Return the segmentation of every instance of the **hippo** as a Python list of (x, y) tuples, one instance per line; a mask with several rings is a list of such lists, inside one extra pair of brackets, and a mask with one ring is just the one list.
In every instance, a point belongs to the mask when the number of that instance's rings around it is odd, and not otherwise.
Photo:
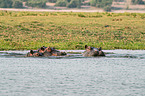
[(42, 57), (55, 56), (62, 56), (67, 54), (65, 52), (61, 52), (57, 50), (53, 47), (46, 47), (44, 46), (40, 48), (36, 51), (30, 50), (30, 52), (28, 52), (26, 56), (29, 57), (36, 57), (41, 56)]
[(44, 55), (43, 54), (37, 51), (31, 50), (30, 49), (30, 53), (29, 51), (26, 55), (28, 57), (36, 57)]
[(85, 49), (87, 50), (83, 53), (83, 56), (87, 57), (96, 56), (105, 56), (105, 53), (103, 52), (101, 46), (100, 48), (96, 48), (89, 46), (85, 45)]
[(62, 56), (67, 54), (65, 52), (61, 52), (57, 50), (53, 47), (47, 47), (44, 51), (44, 55), (45, 57), (50, 56)]
[(43, 53), (44, 53), (44, 52), (47, 47), (44, 46), (40, 48), (39, 47), (38, 52)]

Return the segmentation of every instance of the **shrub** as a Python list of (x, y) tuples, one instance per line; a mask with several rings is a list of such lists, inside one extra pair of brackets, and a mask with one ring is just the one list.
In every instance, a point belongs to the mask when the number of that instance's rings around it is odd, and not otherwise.
[(46, 6), (46, 1), (36, 1), (38, 2), (32, 1), (30, 1), (26, 3), (27, 6), (40, 8), (45, 8)]
[(78, 17), (87, 17), (83, 14), (78, 14)]
[(145, 2), (142, 0), (132, 0), (130, 1), (134, 4), (145, 4)]
[(56, 0), (47, 0), (48, 2), (55, 3), (58, 1)]
[(0, 8), (12, 8), (13, 1), (11, 0), (0, 0)]
[(99, 8), (102, 8), (106, 11), (111, 11), (111, 7), (113, 0), (91, 0), (90, 4), (91, 6), (95, 6)]
[(55, 5), (55, 6), (66, 7), (66, 6), (68, 2), (64, 0), (58, 0)]
[(96, 2), (97, 4), (96, 0), (91, 0), (90, 5), (92, 6), (96, 6)]
[(22, 8), (23, 6), (22, 2), (20, 1), (14, 1), (12, 6), (15, 8)]
[(111, 10), (111, 6), (107, 6), (103, 8), (105, 9), (104, 10), (108, 12), (112, 11)]
[(76, 8), (77, 6), (77, 2), (74, 0), (73, 0), (66, 6), (69, 8)]

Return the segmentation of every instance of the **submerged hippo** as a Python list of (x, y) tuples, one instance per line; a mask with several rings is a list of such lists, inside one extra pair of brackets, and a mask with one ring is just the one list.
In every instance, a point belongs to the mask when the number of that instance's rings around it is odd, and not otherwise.
[(44, 52), (47, 47), (44, 46), (40, 48), (39, 47), (38, 52), (43, 53), (44, 53)]
[(46, 57), (51, 56), (62, 56), (67, 54), (65, 52), (61, 52), (57, 50), (53, 47), (46, 47), (44, 46), (40, 48), (36, 51), (30, 50), (30, 52), (28, 52), (26, 56), (29, 57), (35, 57), (42, 56)]
[(83, 56), (87, 57), (94, 56), (105, 56), (105, 53), (103, 52), (101, 46), (100, 48), (96, 48), (89, 46), (85, 45), (85, 49), (87, 50), (83, 53)]
[(46, 49), (45, 47), (44, 53), (43, 53), (45, 57), (48, 56), (62, 56), (67, 54), (65, 52), (61, 52), (57, 50), (53, 47), (47, 47)]
[(29, 57), (34, 57), (43, 56), (43, 54), (37, 51), (29, 50), (31, 51), (27, 53), (26, 56)]

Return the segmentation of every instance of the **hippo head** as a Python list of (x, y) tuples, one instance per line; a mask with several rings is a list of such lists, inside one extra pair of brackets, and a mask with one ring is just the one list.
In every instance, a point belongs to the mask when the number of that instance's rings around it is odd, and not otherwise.
[(36, 57), (41, 56), (43, 55), (39, 52), (37, 51), (29, 50), (31, 51), (27, 53), (27, 56), (30, 57)]
[(44, 51), (44, 52), (48, 52), (51, 53), (53, 51), (51, 47), (47, 47)]
[(85, 48), (87, 52), (89, 52), (94, 49), (90, 46), (85, 45)]
[(38, 48), (38, 52), (43, 53), (44, 53), (44, 52), (47, 47), (44, 46), (42, 47), (39, 49)]
[(89, 46), (85, 45), (86, 52), (85, 50), (84, 55), (85, 56), (98, 56), (99, 54), (99, 50), (96, 48)]

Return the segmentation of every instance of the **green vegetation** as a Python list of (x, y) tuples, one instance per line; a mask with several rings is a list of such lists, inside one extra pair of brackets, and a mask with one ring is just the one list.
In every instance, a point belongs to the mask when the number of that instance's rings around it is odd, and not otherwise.
[(104, 49), (145, 49), (145, 13), (90, 13), (85, 13), (63, 12), (18, 12), (4, 11), (0, 11), (0, 50), (22, 50), (26, 49), (27, 50), (40, 48), (42, 46), (50, 46), (55, 47), (58, 49), (84, 49), (84, 46), (87, 45), (97, 47), (101, 47)]
[(68, 2), (65, 0), (58, 0), (55, 5), (55, 6), (66, 7)]
[(54, 5), (57, 6), (63, 7), (74, 8), (81, 8), (81, 4), (83, 0), (57, 0), (56, 4)]
[(106, 11), (111, 11), (111, 7), (113, 0), (91, 0), (90, 5), (95, 7), (102, 8)]
[(11, 0), (0, 0), (0, 8), (11, 8), (12, 7), (13, 1)]
[[(87, 0), (89, 1), (85, 0), (0, 0), (0, 8), (24, 8), (22, 7), (27, 8), (31, 7), (36, 8), (49, 8), (51, 7), (49, 5), (45, 5), (49, 2), (50, 3), (55, 3), (55, 5), (55, 6), (53, 6), (53, 7), (51, 6), (53, 8), (54, 7), (54, 10), (55, 8), (55, 7), (56, 6), (60, 7), (75, 8), (84, 8), (80, 6), (88, 5), (86, 6), (92, 6), (97, 8), (101, 8), (105, 10), (104, 11), (110, 12), (112, 9), (111, 5), (112, 5), (113, 0)], [(130, 2), (135, 5), (137, 4), (144, 5), (145, 3), (145, 1), (141, 0), (131, 0)], [(126, 2), (128, 1), (122, 0), (115, 0), (113, 1), (120, 2)], [(127, 9), (128, 11), (129, 7), (128, 5), (126, 9)], [(25, 6), (22, 5), (24, 4)]]
[(145, 4), (145, 1), (141, 0), (132, 0), (130, 1), (134, 4), (141, 4), (141, 5)]
[(14, 1), (12, 5), (13, 8), (23, 8), (23, 5), (22, 1)]
[[(84, 4), (85, 6), (84, 2), (83, 4), (84, 0), (0, 0), (0, 8), (13, 8), (11, 7), (16, 8), (23, 8), (23, 2), (27, 2), (24, 4), (29, 7), (38, 8), (47, 8), (46, 5), (47, 2), (55, 3), (55, 6), (65, 7), (72, 8), (81, 8), (81, 4), (82, 5)], [(97, 7), (102, 8), (106, 11), (111, 11), (111, 5), (113, 1), (114, 0), (108, 0), (110, 1), (106, 0), (90, 0), (91, 5)]]
[(30, 0), (26, 2), (26, 5), (30, 7), (43, 8), (47, 7), (46, 6), (46, 1), (44, 0), (45, 1), (41, 0), (33, 1)]

